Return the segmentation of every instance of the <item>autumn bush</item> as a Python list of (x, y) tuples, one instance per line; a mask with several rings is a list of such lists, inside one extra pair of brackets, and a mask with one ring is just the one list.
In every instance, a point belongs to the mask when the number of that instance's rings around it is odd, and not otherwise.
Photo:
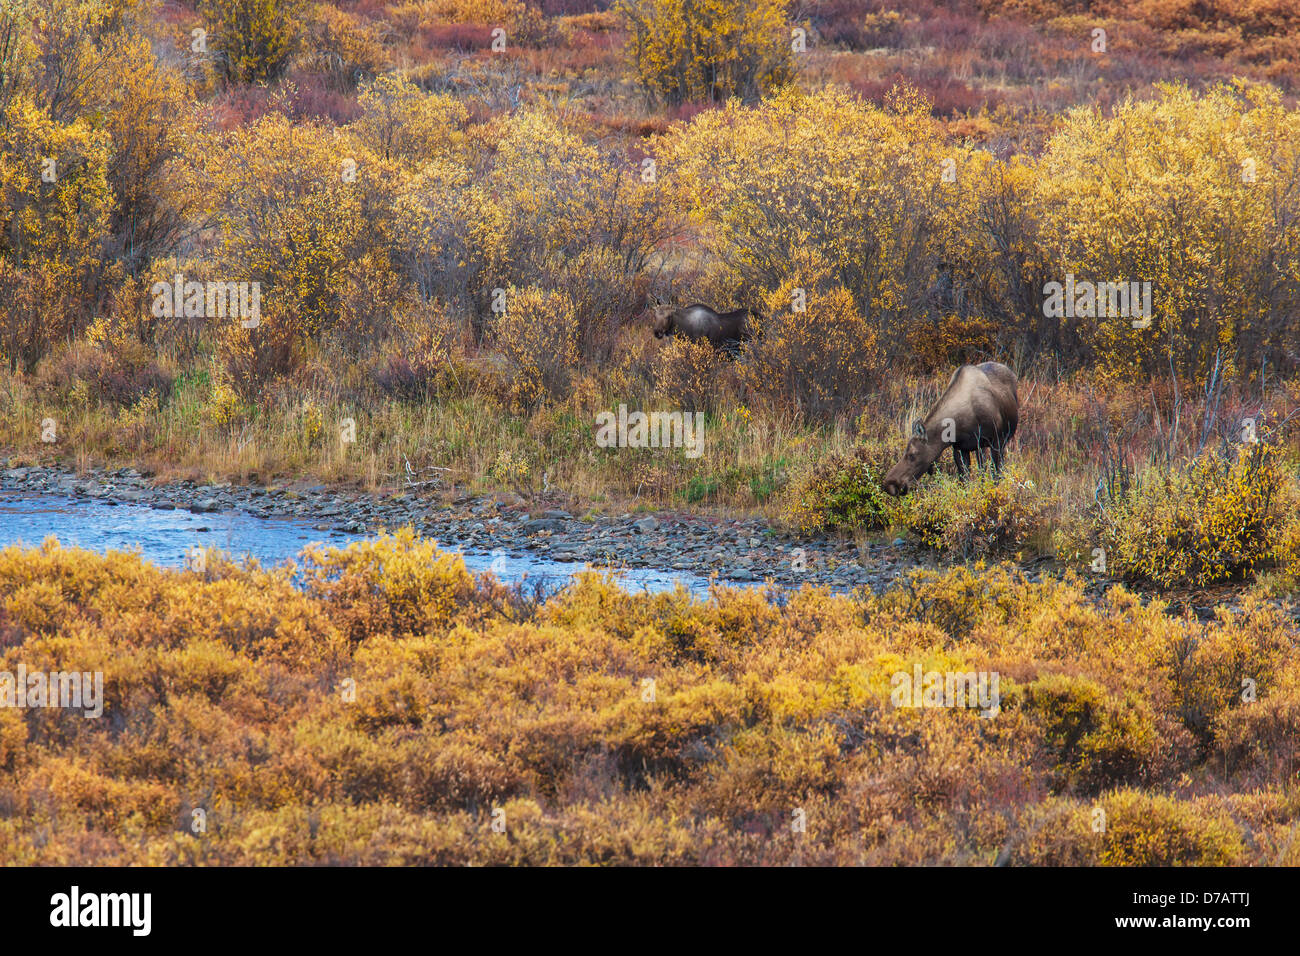
[(56, 344), (70, 340), (90, 319), (87, 301), (93, 301), (111, 275), (100, 249), (107, 239), (113, 198), (108, 179), (110, 144), (106, 133), (82, 117), (60, 123), (26, 96), (11, 98), (0, 122), (0, 254), (7, 262), (3, 281), (14, 297), (5, 303), (0, 319), (5, 324), (1, 338), (9, 366), (29, 368)]
[(465, 361), (470, 345), (469, 328), (444, 303), (416, 298), (398, 302), (392, 335), (372, 350), (365, 360), (366, 377), (382, 395), (409, 401), (427, 400), (438, 394), (453, 391), (462, 394), (473, 391), (485, 376)]
[(740, 98), (752, 99), (793, 79), (792, 41), (785, 5), (781, 0), (712, 0), (623, 0), (616, 6), (630, 29), (629, 53), (640, 84), (651, 97), (670, 104)]
[[(104, 671), (106, 718), (0, 706), (0, 859), (13, 864), (1240, 864), (1297, 863), (1295, 594), (1300, 587), (1300, 500), (1293, 433), (1221, 446), (1213, 423), (1267, 403), (1284, 421), (1297, 404), (1298, 160), (1295, 11), (1270, 1), (980, 0), (980, 4), (641, 0), (414, 0), (305, 5), (295, 0), (200, 0), (194, 22), (134, 1), (25, 0), (0, 4), (0, 433), (7, 468), (62, 459), (245, 480), (353, 481), (388, 490), (412, 468), (451, 467), (452, 497), (496, 490), (611, 509), (688, 505), (782, 514), (790, 533), (852, 532), (865, 565), (901, 532), (941, 566), (901, 573), (879, 593), (739, 590), (634, 594), (591, 572), (546, 601), (501, 585), (406, 530), (345, 548), (311, 547), (292, 568), (245, 567), (209, 551), (204, 572), (161, 570), (130, 554), (93, 555), (56, 546), (0, 549), (0, 666)], [(900, 501), (882, 495), (879, 476), (901, 448), (894, 426), (930, 401), (955, 364), (992, 357), (1022, 372), (1024, 415), (1002, 480), (936, 475)], [(592, 453), (590, 412), (624, 402), (707, 412), (708, 452), (701, 458)], [(651, 297), (756, 311), (754, 337), (729, 356), (701, 343), (651, 339), (644, 310)], [(154, 313), (152, 288), (175, 278), (262, 283), (261, 319)], [(1152, 281), (1153, 321), (1145, 328), (1085, 306), (1073, 317), (1044, 313), (1047, 282)], [(1000, 708), (897, 706), (890, 685), (915, 671), (999, 674)], [(1107, 573), (1086, 578), (983, 563), (1044, 553), (1054, 531), (1059, 561), (1082, 572), (1100, 547)], [(1176, 606), (1144, 592), (1229, 585), (1232, 599), (1178, 594)], [(357, 447), (340, 453), (332, 431), (347, 416), (359, 423)], [(1091, 55), (1086, 26), (1107, 24), (1110, 52)], [(59, 443), (38, 440), (43, 418), (59, 420)], [(794, 54), (794, 28), (808, 28), (809, 54)]]
[(308, 7), (305, 0), (200, 0), (198, 6), (210, 27), (214, 51), (218, 56), (223, 75), (230, 81), (247, 83), (274, 79), (285, 69), (293, 55), (297, 53), (303, 36), (303, 24)]
[(1094, 803), (1051, 802), (1027, 815), (1006, 859), (1012, 865), (1051, 866), (1085, 865), (1128, 866), (1217, 866), (1240, 865), (1245, 858), (1244, 835), (1232, 820), (1233, 804), (1208, 798), (1180, 800), (1127, 788), (1112, 792)]
[(696, 342), (683, 337), (671, 337), (655, 354), (651, 373), (656, 393), (683, 411), (713, 411), (719, 403), (719, 397), (728, 382), (735, 384), (736, 377), (732, 361), (708, 342)]
[(1265, 63), (1283, 73), (1294, 63), (1297, 53), (1296, 37), (1300, 26), (1300, 14), (1290, 4), (1244, 0), (1213, 0), (1192, 4), (1171, 0), (1141, 0), (1135, 3), (1120, 0), (1080, 3), (1069, 0), (979, 0), (978, 8), (991, 14), (1003, 14), (1009, 17), (1068, 21), (1070, 15), (1085, 14), (1107, 18), (1113, 25), (1111, 33), (1121, 36), (1141, 30), (1142, 40), (1165, 53), (1182, 57), (1208, 54), (1228, 58), (1237, 63)]
[(450, 95), (427, 93), (400, 73), (385, 73), (362, 85), (357, 99), (362, 115), (349, 127), (369, 150), (384, 160), (402, 159), (421, 166), (435, 160), (456, 157), (463, 152), (468, 111), (464, 104)]
[(1196, 376), (1209, 375), (1221, 353), (1238, 369), (1287, 360), (1277, 346), (1300, 335), (1290, 303), (1296, 297), (1300, 242), (1296, 203), (1300, 203), (1300, 122), (1272, 89), (1241, 85), (1198, 94), (1184, 87), (1164, 87), (1155, 99), (1124, 101), (1111, 117), (1083, 108), (1069, 112), (1039, 161), (1035, 204), (1042, 211), (1038, 240), (1051, 281), (1151, 282), (1152, 315), (1146, 328), (1077, 296), (1076, 318), (1055, 319), (1063, 327), (1062, 351), (1084, 350), (1074, 362), (1100, 367), (1130, 384), (1171, 369)]
[(55, 354), (40, 367), (37, 374), (38, 384), (54, 394), (68, 394), (79, 387), (90, 400), (131, 406), (151, 392), (159, 401), (166, 401), (175, 376), (160, 365), (155, 351), (104, 319), (88, 328), (85, 340), (75, 342)]
[(654, 183), (645, 181), (628, 156), (590, 144), (551, 111), (536, 110), (498, 122), (500, 136), (486, 185), (494, 199), (486, 215), (484, 286), (478, 296), (486, 307), (495, 287), (535, 285), (561, 292), (574, 304), (579, 354), (590, 359), (607, 356), (615, 332), (632, 318), (644, 296), (644, 279), (659, 242), (675, 233), (674, 215), (665, 209)]
[(391, 67), (391, 53), (385, 48), (382, 28), (373, 21), (360, 17), (356, 13), (328, 4), (317, 4), (310, 24), (307, 44), (313, 58), (311, 65), (330, 78), (335, 87), (346, 89), (354, 88), (360, 78), (377, 76)]
[(1288, 479), (1276, 446), (1263, 442), (1221, 450), (1212, 450), (1184, 463), (1151, 466), (1126, 480), (1120, 475), (1099, 501), (1097, 531), (1108, 570), (1136, 581), (1149, 581), (1165, 587), (1182, 585), (1199, 586), (1238, 577), (1271, 562), (1287, 517), (1279, 507)]
[(1012, 555), (1035, 548), (1046, 549), (1059, 504), (1051, 494), (1042, 492), (1018, 468), (1011, 466), (999, 476), (978, 473), (967, 481), (946, 473), (936, 476), (902, 499), (892, 513), (892, 520), (924, 544), (952, 556), (966, 559), (994, 555)]
[(509, 368), (509, 384), (507, 389), (510, 400), (526, 408), (532, 408), (548, 398), (554, 399), (564, 393), (578, 355), (579, 326), (572, 302), (562, 292), (549, 292), (533, 287), (519, 289), (512, 287), (504, 291), (505, 308), (493, 322), (492, 339), (507, 361)]
[(1258, 706), (1224, 709), (1214, 727), (1215, 757), (1223, 761), (1226, 772), (1244, 775), (1253, 774), (1262, 781), (1278, 776), (1293, 776), (1300, 768), (1300, 703), (1294, 695), (1277, 695), (1260, 702)]
[(882, 364), (875, 331), (859, 312), (848, 290), (831, 284), (825, 272), (791, 276), (765, 298), (760, 317), (754, 320), (755, 337), (744, 346), (739, 361), (740, 374), (751, 391), (774, 406), (792, 409), (817, 420), (844, 411), (870, 391)]
[(848, 455), (835, 455), (808, 467), (804, 473), (793, 479), (786, 490), (783, 517), (788, 523), (802, 531), (842, 530), (851, 531), (881, 529), (888, 525), (891, 512), (887, 497), (881, 486), (883, 472), (877, 456), (869, 449), (860, 447)]
[(1087, 679), (1055, 674), (1034, 680), (1011, 694), (1006, 705), (1011, 711), (1020, 708), (1040, 724), (1043, 735), (1043, 744), (1053, 765), (1050, 786), (1055, 791), (1094, 795), (1125, 781), (1138, 781), (1157, 772), (1162, 742), (1151, 710), (1136, 694), (1117, 700), (1104, 686)]
[[(349, 182), (333, 131), (317, 124), (292, 125), (284, 114), (270, 113), (244, 135), (227, 137), (219, 144), (222, 161), (211, 171), (220, 239), (215, 258), (217, 275), (233, 280), (261, 282), (263, 306), (277, 312), (298, 338), (314, 338), (337, 318), (347, 265), (372, 250), (391, 222), (388, 202), (380, 193), (383, 176), (376, 165)], [(372, 269), (387, 267), (381, 258), (371, 257)]]
[(46, 310), (42, 307), (41, 296), (34, 277), (26, 271), (16, 267), (7, 259), (0, 259), (0, 356), (11, 372), (32, 367), (50, 348), (45, 323)]
[[(102, 670), (105, 714), (96, 720), (59, 708), (0, 708), (1, 844), (6, 861), (176, 865), (344, 863), (612, 864), (1232, 864), (1281, 862), (1297, 816), (1288, 794), (1293, 758), (1286, 742), (1300, 673), (1288, 656), (1290, 627), (1280, 610), (1257, 602), (1207, 621), (1144, 605), (1122, 589), (1092, 599), (1077, 580), (1031, 582), (1007, 567), (914, 572), (881, 595), (835, 596), (807, 587), (773, 603), (761, 591), (720, 588), (704, 599), (686, 593), (632, 594), (592, 572), (543, 603), (530, 602), (407, 532), (341, 548), (311, 547), (292, 568), (246, 568), (211, 551), (203, 572), (159, 569), (130, 554), (96, 555), (55, 545), (0, 550), (0, 668)], [(890, 687), (921, 671), (1000, 673), (1000, 706), (987, 717), (968, 707), (899, 707)], [(1207, 748), (1192, 746), (1202, 689), (1234, 683), (1211, 718)], [(1184, 660), (1187, 647), (1216, 647), (1192, 681)], [(1254, 677), (1258, 699), (1241, 700), (1239, 677)], [(190, 828), (194, 808), (206, 811), (206, 830)], [(803, 811), (806, 833), (791, 831), (795, 808)]]
[(809, 94), (787, 89), (751, 108), (732, 102), (675, 128), (664, 149), (678, 171), (675, 194), (702, 228), (709, 253), (733, 275), (735, 287), (754, 298), (782, 291), (787, 297), (771, 306), (774, 318), (790, 309), (789, 290), (803, 283), (811, 294), (814, 275), (825, 274), (823, 293), (843, 289), (888, 358), (907, 359), (907, 333), (919, 310), (953, 310), (957, 297), (944, 293), (940, 274), (985, 262), (986, 239), (964, 225), (974, 218), (987, 156), (945, 144), (924, 100), (913, 90), (899, 90), (884, 109), (832, 88)]

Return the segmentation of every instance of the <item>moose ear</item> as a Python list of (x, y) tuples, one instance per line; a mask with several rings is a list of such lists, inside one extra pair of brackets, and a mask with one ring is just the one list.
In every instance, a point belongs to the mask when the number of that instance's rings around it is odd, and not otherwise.
[(923, 440), (926, 438), (926, 430), (924, 425), (919, 419), (913, 423), (912, 432), (912, 436)]

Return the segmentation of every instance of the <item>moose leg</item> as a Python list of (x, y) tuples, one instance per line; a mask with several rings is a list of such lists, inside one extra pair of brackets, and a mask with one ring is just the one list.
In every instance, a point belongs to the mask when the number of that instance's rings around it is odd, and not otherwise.
[(1002, 444), (995, 442), (990, 448), (993, 466), (993, 475), (1000, 478), (1004, 456)]
[(986, 450), (984, 445), (978, 445), (975, 451), (978, 465), (982, 471), (986, 466)]
[(970, 451), (954, 446), (954, 459), (956, 464), (959, 477), (964, 480), (968, 478), (971, 470)]

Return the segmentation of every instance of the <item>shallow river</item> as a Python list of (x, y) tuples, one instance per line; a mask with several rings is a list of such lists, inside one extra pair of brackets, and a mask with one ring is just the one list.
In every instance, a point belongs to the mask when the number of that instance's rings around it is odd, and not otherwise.
[[(267, 567), (292, 558), (307, 544), (314, 542), (343, 546), (366, 535), (314, 530), (310, 522), (283, 518), (259, 518), (240, 511), (195, 514), (185, 510), (158, 510), (146, 505), (117, 504), (91, 498), (0, 492), (0, 547), (16, 544), (36, 545), (51, 535), (62, 544), (99, 552), (138, 550), (146, 560), (161, 566), (182, 567), (188, 548), (217, 548), (236, 557), (251, 556)], [(505, 552), (470, 551), (461, 552), (468, 567), (474, 572), (492, 570), (505, 582), (541, 583), (548, 592), (559, 589), (583, 566), (530, 555), (513, 556)], [(696, 593), (704, 593), (710, 583), (704, 578), (684, 572), (638, 568), (622, 572), (623, 587), (631, 591), (672, 589), (679, 582)], [(457, 542), (440, 542), (445, 549), (458, 550)]]

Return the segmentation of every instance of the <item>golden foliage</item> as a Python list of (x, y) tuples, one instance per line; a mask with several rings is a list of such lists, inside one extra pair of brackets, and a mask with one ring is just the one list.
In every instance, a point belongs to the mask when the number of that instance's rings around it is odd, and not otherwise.
[(1221, 349), (1230, 364), (1258, 365), (1262, 357), (1275, 355), (1274, 344), (1300, 335), (1289, 301), (1300, 278), (1300, 222), (1294, 214), (1300, 201), (1300, 116), (1284, 107), (1276, 90), (1241, 85), (1198, 94), (1184, 87), (1164, 86), (1155, 100), (1126, 99), (1110, 116), (1089, 108), (1071, 111), (1051, 139), (1038, 165), (1034, 201), (1042, 216), (1039, 239), (1048, 278), (1064, 283), (1068, 274), (1080, 280), (1151, 282), (1153, 311), (1149, 328), (1134, 328), (1131, 319), (1103, 314), (1064, 320), (1095, 366), (1127, 383), (1174, 369), (1195, 375), (1207, 374)]
[(802, 531), (879, 529), (888, 524), (891, 507), (881, 485), (882, 472), (878, 463), (867, 448), (858, 448), (850, 455), (836, 455), (808, 467), (791, 481), (784, 500), (783, 517), (786, 522)]
[(200, 0), (198, 8), (211, 26), (215, 48), (221, 55), (220, 63), (224, 75), (231, 81), (249, 83), (274, 79), (283, 71), (300, 46), (302, 26), (308, 8), (305, 0)]
[(753, 98), (793, 79), (792, 39), (784, 0), (621, 0), (617, 9), (631, 29), (630, 52), (637, 79), (652, 97), (670, 103), (714, 101), (737, 97)]
[(881, 366), (876, 333), (857, 308), (848, 290), (831, 284), (824, 270), (820, 274), (803, 272), (790, 277), (765, 298), (755, 338), (744, 346), (739, 363), (741, 376), (750, 389), (778, 408), (792, 408), (815, 419), (843, 411), (870, 391)]
[(1238, 454), (1204, 454), (1183, 465), (1168, 468), (1152, 467), (1137, 475), (1129, 487), (1120, 488), (1103, 500), (1096, 520), (1108, 569), (1131, 579), (1152, 582), (1165, 587), (1183, 585), (1200, 586), (1243, 575), (1274, 560), (1286, 516), (1280, 509), (1286, 479), (1276, 446), (1262, 443), (1241, 447)]
[[(807, 588), (776, 605), (756, 591), (719, 589), (702, 601), (683, 592), (633, 596), (596, 573), (530, 610), (489, 579), (475, 581), (459, 560), (406, 533), (341, 548), (310, 548), (299, 573), (239, 568), (212, 554), (206, 572), (160, 570), (127, 553), (99, 556), (55, 546), (0, 550), (0, 669), (103, 671), (105, 716), (96, 720), (59, 708), (0, 709), (1, 851), (9, 862), (185, 863), (990, 863), (1004, 853), (1014, 862), (1142, 864), (1268, 862), (1285, 847), (1296, 813), (1278, 803), (1295, 769), (1287, 738), (1299, 679), (1281, 612), (1258, 603), (1208, 621), (1172, 616), (1119, 590), (1094, 600), (1074, 581), (1032, 583), (1004, 569), (916, 572), (880, 596), (838, 597)], [(968, 708), (908, 708), (891, 705), (892, 676), (919, 668), (943, 672), (1000, 671), (1002, 709), (989, 719)], [(1246, 703), (1230, 691), (1246, 675), (1258, 681), (1259, 703)], [(1192, 741), (1202, 733), (1229, 760), (1206, 759)], [(1105, 833), (1088, 826), (1098, 802), (1109, 818)], [(491, 832), (492, 809), (503, 811), (508, 837)], [(207, 831), (190, 828), (192, 808), (206, 810)], [(793, 810), (803, 809), (808, 832), (791, 833)]]
[(965, 481), (946, 474), (922, 483), (918, 490), (901, 499), (893, 508), (892, 519), (925, 544), (952, 556), (967, 559), (992, 555), (1016, 555), (1037, 540), (1045, 540), (1060, 502), (1040, 490), (1015, 465), (1005, 468), (1000, 478), (980, 473)]
[(88, 316), (84, 300), (93, 294), (106, 271), (102, 247), (107, 238), (113, 197), (108, 178), (110, 143), (108, 135), (81, 118), (65, 124), (52, 119), (31, 100), (16, 96), (0, 118), (0, 255), (6, 262), (4, 284), (14, 297), (0, 304), (0, 347), (10, 367), (29, 367), (56, 342), (74, 335)]
[[(824, 293), (842, 287), (887, 352), (901, 354), (918, 306), (917, 293), (934, 283), (942, 265), (976, 268), (987, 258), (988, 238), (966, 225), (974, 220), (989, 156), (945, 143), (922, 98), (912, 90), (899, 90), (884, 110), (834, 88), (807, 94), (788, 88), (750, 109), (732, 102), (675, 128), (664, 148), (676, 172), (676, 199), (701, 227), (712, 256), (732, 272), (736, 286), (755, 298), (805, 283), (811, 294), (814, 277), (825, 275)], [(773, 313), (790, 309), (788, 296), (773, 307)], [(946, 183), (945, 170), (956, 178)]]
[(672, 337), (653, 356), (651, 373), (657, 394), (672, 403), (674, 407), (684, 411), (713, 411), (726, 383), (735, 379), (731, 361), (708, 342), (697, 342), (681, 337)]
[(361, 88), (357, 99), (363, 115), (350, 127), (366, 147), (382, 159), (400, 159), (418, 166), (436, 160), (454, 157), (465, 143), (464, 127), (468, 118), (468, 109), (451, 95), (428, 94), (400, 74), (388, 73), (379, 76)]
[(512, 286), (505, 291), (506, 310), (494, 320), (492, 328), (493, 341), (510, 364), (509, 399), (523, 408), (533, 408), (546, 399), (556, 399), (566, 393), (570, 374), (578, 356), (578, 323), (572, 304), (562, 292), (549, 292), (533, 287), (518, 289)]

